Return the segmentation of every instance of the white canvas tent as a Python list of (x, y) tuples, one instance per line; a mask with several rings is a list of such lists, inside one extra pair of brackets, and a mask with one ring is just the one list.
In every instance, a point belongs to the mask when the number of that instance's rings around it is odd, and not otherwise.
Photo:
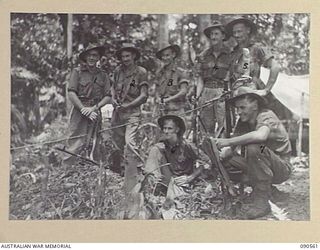
[[(283, 73), (279, 73), (277, 80), (271, 91), (274, 96), (288, 109), (293, 113), (293, 119), (297, 120), (299, 125), (298, 137), (296, 142), (297, 152), (298, 156), (301, 156), (303, 139), (303, 120), (305, 119), (309, 120), (309, 75), (289, 76)], [(266, 83), (268, 79), (270, 70), (262, 67), (260, 77), (263, 82)]]
[[(297, 119), (309, 119), (309, 75), (291, 76), (281, 73), (279, 73), (277, 80), (272, 90), (273, 95), (285, 106), (295, 115)], [(269, 69), (261, 67), (261, 73), (260, 77), (263, 82), (266, 83), (268, 79), (269, 75)]]

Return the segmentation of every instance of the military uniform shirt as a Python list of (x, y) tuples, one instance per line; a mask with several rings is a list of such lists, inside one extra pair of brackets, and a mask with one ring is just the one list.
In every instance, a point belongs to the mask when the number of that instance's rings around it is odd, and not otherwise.
[[(143, 86), (148, 86), (147, 79), (147, 72), (145, 68), (136, 65), (130, 72), (124, 72), (123, 66), (119, 66), (115, 69), (114, 76), (114, 80), (113, 87), (116, 94), (117, 99), (123, 104), (129, 103), (139, 97), (141, 88)], [(135, 107), (129, 110), (133, 113), (136, 112), (140, 112), (140, 107)]]
[[(157, 73), (157, 79), (156, 83), (157, 87), (157, 91), (160, 96), (160, 97), (164, 98), (176, 95), (180, 90), (181, 88), (181, 84), (184, 83), (189, 84), (189, 82), (187, 74), (185, 70), (173, 64), (166, 67), (166, 66), (160, 69)], [(176, 100), (175, 102), (184, 101), (184, 97), (180, 100)]]
[(260, 68), (261, 66), (265, 66), (266, 62), (270, 59), (273, 58), (271, 51), (262, 45), (251, 40), (247, 48), (249, 49), (250, 55), (250, 65), (244, 65), (242, 48), (239, 48), (239, 46), (236, 46), (231, 53), (231, 60), (230, 77), (231, 83), (235, 82), (238, 79), (244, 74), (247, 67), (250, 67), (250, 75), (251, 77), (260, 78)]
[(88, 103), (88, 106), (92, 106), (97, 103), (106, 96), (111, 96), (110, 87), (111, 89), (111, 84), (109, 76), (99, 68), (95, 68), (94, 72), (89, 71), (86, 66), (82, 66), (79, 68), (77, 68), (72, 71), (68, 87), (68, 91), (72, 91), (76, 93), (85, 106), (86, 103)]
[(288, 133), (279, 119), (272, 110), (264, 109), (258, 115), (256, 119), (256, 124), (254, 129), (250, 129), (248, 123), (239, 121), (235, 130), (234, 136), (238, 136), (255, 130), (257, 131), (260, 127), (266, 126), (270, 129), (270, 133), (264, 145), (266, 146), (279, 156), (286, 156), (290, 154), (291, 150), (291, 145), (289, 139)]
[(186, 141), (182, 140), (175, 145), (171, 146), (165, 141), (155, 144), (159, 149), (165, 157), (167, 162), (170, 163), (170, 169), (172, 173), (176, 176), (189, 175), (193, 173), (195, 169), (195, 161), (198, 159), (210, 165), (210, 158), (206, 154), (199, 150), (199, 155), (197, 152), (197, 148), (191, 143), (187, 143)]
[(222, 86), (218, 86), (222, 88), (224, 88), (222, 80), (223, 81), (227, 76), (231, 62), (230, 59), (230, 50), (225, 46), (223, 46), (217, 58), (213, 53), (213, 49), (212, 47), (205, 50), (200, 54), (197, 60), (198, 62), (198, 72), (201, 77), (202, 77), (204, 84), (205, 87), (210, 87), (209, 85), (212, 83), (217, 83)]

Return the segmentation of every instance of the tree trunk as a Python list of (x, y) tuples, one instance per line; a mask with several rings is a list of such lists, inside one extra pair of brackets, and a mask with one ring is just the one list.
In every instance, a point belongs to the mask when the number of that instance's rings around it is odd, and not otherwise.
[(59, 18), (60, 18), (60, 22), (62, 26), (63, 32), (64, 41), (63, 43), (65, 48), (67, 48), (67, 38), (68, 22), (68, 15), (66, 14), (58, 14)]
[[(72, 30), (73, 18), (72, 14), (68, 14), (67, 31), (67, 67), (72, 68), (72, 39), (73, 41), (72, 34)], [(70, 102), (68, 98), (67, 83), (65, 91), (66, 95), (65, 97), (66, 103), (66, 112), (68, 115), (71, 109), (71, 105)]]
[(72, 57), (72, 28), (73, 18), (72, 14), (68, 14), (68, 18), (67, 31), (67, 52), (68, 62)]
[(199, 15), (199, 31), (201, 35), (200, 40), (201, 44), (206, 48), (210, 46), (208, 39), (203, 32), (203, 31), (206, 27), (210, 26), (211, 22), (211, 18), (210, 14), (203, 14)]
[(169, 39), (168, 19), (168, 15), (166, 14), (162, 14), (158, 15), (159, 24), (158, 39), (158, 49), (162, 48), (166, 44), (168, 43)]
[(211, 18), (210, 14), (202, 14), (204, 15), (199, 15), (199, 30), (201, 35), (200, 40), (201, 44), (206, 48), (210, 46), (208, 39), (203, 32), (203, 30), (209, 26), (210, 26), (211, 22)]
[(186, 30), (185, 25), (186, 24), (182, 23), (181, 28), (181, 33), (180, 31), (181, 37), (181, 46), (180, 44), (181, 50), (181, 66), (183, 67), (187, 67), (187, 63), (189, 63), (189, 46), (187, 38)]

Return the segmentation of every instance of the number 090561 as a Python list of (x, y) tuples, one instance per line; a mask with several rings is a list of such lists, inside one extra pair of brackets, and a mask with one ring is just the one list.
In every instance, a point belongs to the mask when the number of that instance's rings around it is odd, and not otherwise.
[(300, 244), (300, 248), (305, 249), (314, 249), (318, 248), (318, 244), (315, 243), (311, 244), (303, 243), (305, 244)]

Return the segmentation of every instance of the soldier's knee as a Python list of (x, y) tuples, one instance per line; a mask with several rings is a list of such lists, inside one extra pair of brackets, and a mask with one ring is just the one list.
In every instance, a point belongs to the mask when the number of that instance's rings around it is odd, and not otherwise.
[(260, 154), (261, 152), (261, 145), (257, 144), (250, 144), (246, 146), (246, 152), (248, 156), (256, 156)]
[(149, 154), (155, 154), (160, 152), (159, 148), (156, 146), (152, 146), (149, 152)]

